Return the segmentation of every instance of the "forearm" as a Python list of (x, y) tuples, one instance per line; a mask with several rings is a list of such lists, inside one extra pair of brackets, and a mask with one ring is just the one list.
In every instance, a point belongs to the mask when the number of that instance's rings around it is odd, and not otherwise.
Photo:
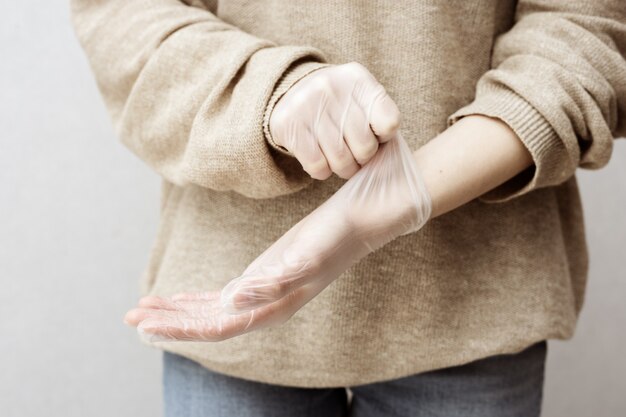
[(514, 132), (500, 120), (479, 115), (472, 115), (463, 118), (414, 153), (417, 162), (432, 199), (433, 208), (432, 213), (433, 218), (452, 210), (478, 197), (510, 179), (533, 164), (530, 154)]
[(287, 86), (297, 78), (324, 65), (321, 51), (309, 46), (279, 45), (268, 39), (258, 37), (222, 20), (205, 8), (187, 6), (190, 1), (168, 0), (127, 1), (123, 0), (72, 0), (72, 18), (77, 35), (86, 53), (121, 141), (166, 180), (180, 186), (191, 184), (219, 191), (234, 191), (251, 198), (271, 198), (297, 191), (309, 185), (311, 180), (292, 159), (271, 153), (263, 129), (268, 104), (274, 97), (274, 91)]

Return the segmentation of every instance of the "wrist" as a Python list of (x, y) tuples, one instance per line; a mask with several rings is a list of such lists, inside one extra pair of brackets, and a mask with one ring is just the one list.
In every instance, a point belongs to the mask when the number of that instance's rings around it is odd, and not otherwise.
[(438, 216), (454, 209), (484, 194), (511, 178), (531, 165), (532, 161), (530, 154), (513, 130), (501, 120), (481, 115), (468, 115), (459, 120), (426, 144), (414, 152), (414, 157), (420, 169), (431, 195), (433, 208), (432, 217)]

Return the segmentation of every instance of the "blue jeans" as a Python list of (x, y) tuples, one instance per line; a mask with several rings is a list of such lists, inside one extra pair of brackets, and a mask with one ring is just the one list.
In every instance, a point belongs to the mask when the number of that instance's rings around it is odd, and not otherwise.
[(164, 353), (164, 395), (165, 417), (211, 417), (216, 416), (239, 417), (285, 417), (289, 416), (306, 417), (310, 416), (321, 417), (427, 416), (464, 417), (535, 417), (540, 415), (544, 375), (544, 367), (547, 349), (546, 342), (540, 342), (517, 354), (509, 355), (497, 355), (459, 366), (441, 369), (394, 380), (351, 387), (352, 397), (349, 402), (346, 388), (312, 389), (271, 385), (234, 378), (207, 370), (191, 360), (169, 353)]

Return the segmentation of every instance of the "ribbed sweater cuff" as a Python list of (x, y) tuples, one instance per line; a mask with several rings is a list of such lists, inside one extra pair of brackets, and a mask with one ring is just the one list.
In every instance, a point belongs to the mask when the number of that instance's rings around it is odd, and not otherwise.
[(286, 70), (276, 84), (273, 92), (267, 104), (263, 118), (263, 130), (267, 141), (272, 148), (286, 155), (293, 156), (287, 149), (277, 144), (272, 137), (269, 127), (270, 117), (274, 107), (280, 98), (298, 81), (313, 71), (332, 65), (328, 63), (314, 62), (308, 60), (303, 59), (293, 62), (290, 67)]
[(566, 173), (560, 172), (559, 158), (564, 158), (568, 157), (561, 140), (549, 123), (537, 110), (521, 96), (505, 87), (490, 85), (482, 88), (478, 97), (470, 104), (458, 110), (447, 118), (448, 127), (463, 117), (474, 114), (479, 114), (500, 119), (514, 131), (526, 147), (531, 155), (534, 162), (533, 166), (501, 185), (481, 196), (479, 200), (491, 203), (504, 202), (525, 194), (535, 189), (552, 184)]

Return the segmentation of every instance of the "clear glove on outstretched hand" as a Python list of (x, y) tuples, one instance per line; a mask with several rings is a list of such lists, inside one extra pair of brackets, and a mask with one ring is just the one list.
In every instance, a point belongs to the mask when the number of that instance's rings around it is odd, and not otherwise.
[(381, 146), (376, 155), (324, 203), (300, 221), (249, 265), (242, 275), (232, 281), (221, 291), (191, 294), (180, 294), (172, 298), (144, 297), (137, 308), (127, 313), (126, 320), (152, 341), (172, 340), (215, 341), (226, 339), (257, 329), (285, 322), (297, 311), (349, 268), (367, 255), (399, 236), (417, 231), (428, 221), (431, 213), (430, 197), (408, 145), (399, 133)]
[(346, 64), (329, 66), (314, 71), (297, 82), (284, 94), (276, 104), (270, 115), (269, 128), (273, 141), (292, 153), (311, 177), (322, 180), (328, 178), (333, 172), (346, 180), (356, 173), (360, 167), (375, 155), (379, 145), (391, 139), (397, 132), (400, 121), (400, 113), (398, 107), (386, 92), (384, 88), (366, 68), (357, 62), (352, 62)]

